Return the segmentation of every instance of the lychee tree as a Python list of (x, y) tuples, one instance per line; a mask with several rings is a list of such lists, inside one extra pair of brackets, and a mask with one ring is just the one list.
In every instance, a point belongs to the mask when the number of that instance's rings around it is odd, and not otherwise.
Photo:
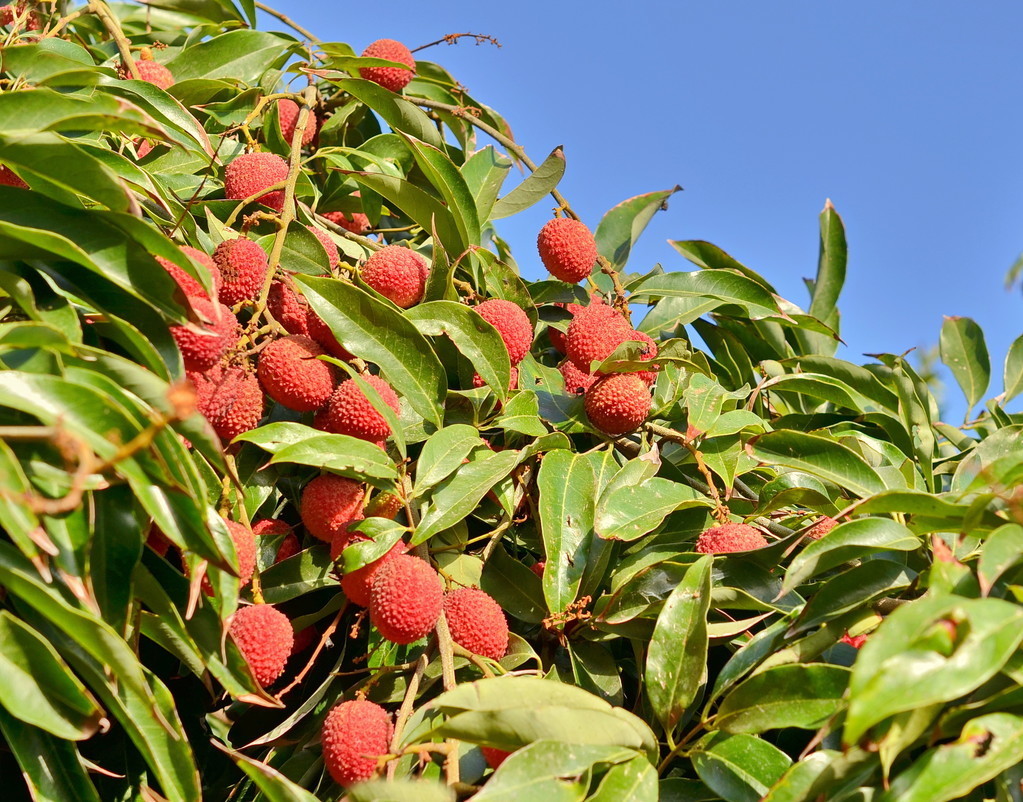
[[(1005, 409), (1023, 390), (1023, 336), (1011, 347), (996, 398), (983, 333), (971, 319), (947, 318), (940, 352), (974, 413), (960, 427), (942, 421), (931, 393), (904, 354), (874, 354), (864, 366), (836, 358), (847, 246), (841, 218), (828, 202), (820, 217), (820, 257), (806, 309), (780, 297), (767, 279), (706, 241), (671, 241), (678, 258), (668, 272), (629, 261), (634, 242), (674, 189), (628, 198), (597, 221), (581, 221), (558, 187), (567, 165), (561, 148), (537, 163), (515, 142), (501, 114), (470, 96), (445, 69), (384, 38), (359, 55), (346, 43), (326, 42), (253, 0), (158, 0), (146, 5), (20, 1), (0, 9), (0, 746), (5, 793), (43, 800), (595, 800), (1019, 800), (1023, 758), (1023, 417)], [(524, 280), (498, 222), (539, 203), (553, 208), (535, 243), (515, 243), (518, 258), (547, 268), (549, 280)], [(257, 4), (293, 33), (256, 30)]]

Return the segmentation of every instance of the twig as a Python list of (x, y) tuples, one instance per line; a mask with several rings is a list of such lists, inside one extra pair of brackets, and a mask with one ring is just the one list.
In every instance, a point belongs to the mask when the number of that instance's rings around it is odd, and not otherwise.
[(311, 41), (320, 43), (320, 39), (282, 13), (263, 3), (256, 1), (255, 7), (275, 17)]
[(125, 67), (134, 79), (141, 80), (141, 76), (130, 51), (130, 43), (125, 36), (121, 28), (119, 20), (112, 13), (107, 5), (101, 0), (89, 0), (89, 8), (101, 21), (115, 42)]
[(312, 667), (327, 641), (336, 629), (340, 620), (348, 605), (347, 600), (337, 612), (333, 620), (323, 633), (317, 646), (304, 667), (290, 684), (277, 694), (278, 699), (282, 698), (299, 684), (300, 684)]
[(460, 38), (469, 37), (473, 37), (476, 41), (476, 46), (487, 43), (491, 44), (499, 48), (503, 46), (500, 43), (495, 37), (485, 34), (463, 33), (447, 34), (440, 39), (412, 49), (410, 52), (414, 53), (444, 43), (451, 45), (455, 45)]
[[(453, 642), (443, 610), (436, 625), (437, 640), (441, 658), (443, 686), (445, 690), (453, 690), (456, 684), (453, 654)], [(449, 786), (460, 781), (457, 755), (457, 742), (453, 739), (448, 739), (447, 742), (452, 750), (444, 764), (446, 779)]]
[[(420, 655), (416, 663), (415, 671), (409, 681), (405, 696), (396, 718), (393, 736), (389, 750), (396, 755), (402, 737), (404, 728), (413, 710), (416, 696), (422, 679), (429, 664), (430, 653), (432, 649), (432, 645)], [(387, 768), (387, 779), (392, 781), (397, 766), (396, 761), (390, 761)]]
[(722, 501), (713, 479), (711, 472), (704, 462), (702, 454), (686, 435), (669, 428), (648, 422), (644, 427), (652, 433), (668, 441), (681, 445), (688, 450), (695, 460), (697, 468), (706, 481), (710, 495), (715, 503), (715, 509), (714, 514), (719, 523), (727, 523), (729, 514), (727, 508)]

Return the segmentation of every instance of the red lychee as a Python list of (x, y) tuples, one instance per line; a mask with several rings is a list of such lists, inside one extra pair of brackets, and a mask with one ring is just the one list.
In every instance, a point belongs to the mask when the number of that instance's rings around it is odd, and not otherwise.
[[(185, 296), (210, 298), (197, 279), (169, 260), (156, 255), (157, 260), (178, 284)], [(207, 254), (190, 246), (183, 246), (179, 249), (193, 261), (198, 263), (207, 269), (211, 276), (213, 286), (216, 298), (222, 283), (222, 277), (219, 269), (213, 259)]]
[(548, 271), (561, 281), (576, 283), (590, 275), (597, 258), (597, 249), (593, 234), (585, 224), (580, 221), (569, 218), (557, 218), (547, 222), (539, 233), (537, 242), (540, 257)]
[(811, 526), (804, 534), (809, 538), (815, 540), (822, 538), (837, 526), (839, 522), (835, 519), (828, 516), (824, 516)]
[[(226, 167), (224, 185), (225, 197), (230, 200), (243, 200), (271, 186), (286, 181), (289, 170), (288, 163), (278, 155), (265, 152), (254, 152), (241, 155), (232, 160)], [(285, 193), (283, 188), (262, 195), (255, 200), (279, 212), (283, 210)]]
[(207, 419), (220, 438), (228, 443), (239, 435), (256, 427), (263, 416), (264, 397), (257, 378), (254, 374), (240, 367), (223, 367), (215, 365), (203, 374), (189, 374), (196, 388), (196, 407)]
[(245, 238), (236, 238), (223, 241), (217, 246), (213, 254), (213, 260), (219, 269), (221, 276), (220, 299), (223, 303), (232, 306), (246, 300), (255, 300), (262, 290), (268, 268), (268, 258), (266, 252), (252, 240)]
[(411, 81), (415, 74), (415, 60), (410, 50), (403, 44), (391, 39), (380, 39), (373, 42), (362, 52), (361, 56), (366, 57), (379, 58), (408, 65), (409, 69), (405, 69), (394, 67), (369, 67), (360, 69), (360, 74), (362, 78), (373, 82), (393, 92), (399, 92)]
[(265, 392), (276, 401), (286, 407), (301, 412), (316, 410), (329, 399), (334, 389), (335, 367), (317, 358), (326, 353), (322, 347), (309, 337), (301, 335), (290, 335), (274, 341), (264, 348), (260, 354), (258, 364), (258, 378)]
[(481, 746), (480, 749), (487, 764), (490, 768), (495, 770), (513, 753), (511, 752), (497, 748)]
[(584, 404), (585, 411), (592, 425), (607, 434), (615, 436), (635, 430), (645, 421), (650, 411), (651, 401), (649, 388), (638, 374), (611, 374), (600, 378), (585, 391)]
[(146, 544), (155, 552), (161, 556), (166, 556), (172, 544), (163, 532), (154, 523), (148, 531)]
[[(386, 440), (391, 434), (391, 428), (385, 419), (372, 405), (357, 383), (352, 379), (346, 379), (339, 384), (330, 399), (325, 423), (328, 431), (347, 435), (371, 442), (380, 442)], [(398, 397), (388, 383), (378, 376), (366, 375), (361, 377), (377, 391), (383, 401), (398, 415), (400, 409)]]
[(407, 545), (402, 541), (398, 541), (390, 550), (377, 560), (343, 576), (340, 584), (345, 596), (353, 603), (367, 608), (370, 604), (370, 589), (374, 578), (378, 570), (389, 561), (406, 553), (408, 549)]
[(268, 298), (268, 308), (274, 319), (282, 325), (289, 334), (302, 335), (309, 335), (307, 320), (310, 313), (305, 298), (295, 292), (289, 284), (279, 279), (272, 282)]
[(209, 322), (201, 330), (183, 325), (171, 325), (170, 330), (181, 352), (186, 370), (196, 372), (203, 372), (215, 365), (240, 336), (240, 325), (229, 308), (219, 303), (215, 304), (206, 298), (194, 297), (190, 301), (194, 310)]
[[(9, 26), (14, 22), (16, 18), (21, 18), (25, 13), (27, 3), (23, 1), (14, 3), (0, 7), (0, 26)], [(26, 30), (39, 30), (42, 26), (42, 22), (40, 17), (35, 11), (31, 11), (24, 19), (23, 24)]]
[[(511, 391), (518, 389), (519, 371), (517, 367), (513, 366), (511, 369), (508, 390)], [(486, 383), (480, 374), (474, 372), (472, 379), (472, 386), (475, 388), (480, 388), (487, 386)]]
[(309, 336), (322, 346), (329, 354), (344, 361), (350, 360), (354, 357), (341, 345), (332, 331), (323, 319), (314, 312), (311, 307), (307, 307), (306, 323)]
[(571, 361), (566, 359), (557, 366), (564, 379), (566, 392), (577, 395), (583, 394), (596, 380), (596, 376), (579, 370)]
[(362, 235), (370, 231), (372, 227), (367, 215), (359, 212), (354, 212), (349, 215), (341, 211), (324, 212), (322, 216), (338, 226), (350, 232), (360, 235)]
[(29, 188), (27, 184), (15, 173), (6, 166), (0, 165), (0, 185), (8, 186), (25, 189)]
[(330, 269), (332, 270), (338, 267), (340, 263), (340, 257), (337, 246), (326, 232), (312, 225), (308, 225), (307, 228), (319, 241), (326, 252)]
[(533, 564), (530, 569), (536, 576), (542, 580), (546, 564), (546, 560), (542, 560)]
[[(135, 64), (141, 80), (152, 84), (165, 91), (171, 87), (175, 82), (174, 76), (168, 68), (162, 64), (150, 59), (136, 59)], [(129, 69), (125, 66), (119, 70), (120, 78), (129, 79), (133, 77)]]
[[(290, 145), (293, 139), (300, 111), (300, 105), (293, 100), (284, 98), (277, 101), (277, 110), (280, 130), (285, 141)], [(316, 136), (318, 124), (315, 112), (310, 110), (301, 142), (302, 146), (308, 146)]]
[[(256, 545), (254, 536), (251, 530), (242, 524), (224, 519), (225, 523), (233, 541), (237, 558), (238, 576), (241, 587), (245, 587), (251, 580), (255, 570), (256, 562)], [(202, 577), (201, 586), (207, 595), (213, 595), (214, 591), (207, 574)]]
[(294, 645), (294, 630), (288, 617), (270, 605), (256, 604), (238, 609), (231, 622), (230, 633), (246, 660), (257, 682), (263, 687), (271, 685), (283, 672)]
[[(566, 334), (552, 327), (548, 327), (548, 332), (549, 338), (552, 345), (556, 350), (562, 354), (566, 354)], [(556, 303), (555, 306), (566, 309), (573, 317), (580, 310), (584, 308), (582, 305), (574, 303)]]
[(323, 723), (321, 734), (324, 762), (332, 778), (343, 787), (371, 779), (376, 773), (379, 756), (388, 754), (393, 731), (390, 715), (380, 706), (367, 700), (356, 699), (340, 703), (330, 710)]
[(388, 561), (376, 571), (370, 590), (370, 617), (372, 623), (386, 640), (399, 644), (409, 644), (424, 637), (433, 630), (442, 609), (444, 595), (439, 576), (427, 562), (408, 555), (399, 555)]
[(472, 653), (500, 661), (507, 651), (509, 634), (508, 624), (500, 605), (488, 594), (480, 589), (465, 587), (447, 593), (444, 599), (443, 607), (452, 638), (456, 643)]
[(508, 351), (510, 360), (513, 366), (521, 362), (528, 352), (533, 340), (533, 328), (528, 317), (522, 308), (512, 302), (501, 299), (490, 299), (473, 308), (477, 313), (497, 329)]
[(325, 473), (309, 482), (303, 490), (301, 500), (301, 513), (302, 521), (312, 536), (329, 543), (338, 533), (346, 533), (349, 523), (362, 517), (362, 508), (365, 496), (364, 486), (354, 480), (329, 473)]
[(700, 535), (695, 546), (695, 552), (710, 554), (721, 554), (753, 550), (768, 545), (766, 538), (756, 529), (750, 525), (738, 523), (728, 523), (709, 528)]
[[(637, 340), (645, 344), (640, 356), (647, 360), (652, 359), (658, 355), (658, 348), (656, 343), (650, 335), (637, 330), (632, 332), (627, 339), (632, 340)], [(638, 374), (649, 387), (655, 383), (659, 366), (655, 366), (650, 370), (637, 371), (637, 376)]]
[(424, 258), (408, 248), (396, 245), (389, 245), (373, 253), (359, 272), (363, 281), (374, 290), (402, 308), (408, 308), (416, 304), (422, 299), (425, 289), (429, 268)]
[(592, 304), (577, 311), (570, 324), (566, 336), (566, 354), (579, 370), (589, 373), (593, 362), (601, 362), (613, 353), (616, 348), (634, 335), (634, 330), (622, 314), (612, 306), (602, 304)]
[(257, 537), (266, 536), (284, 536), (278, 547), (274, 562), (278, 563), (298, 553), (301, 549), (297, 536), (292, 531), (292, 526), (286, 522), (278, 519), (261, 519), (253, 522), (252, 527), (253, 534)]
[(850, 636), (848, 632), (847, 632), (840, 638), (839, 643), (843, 643), (848, 645), (857, 650), (861, 648), (867, 640), (869, 635), (863, 634), (856, 636)]

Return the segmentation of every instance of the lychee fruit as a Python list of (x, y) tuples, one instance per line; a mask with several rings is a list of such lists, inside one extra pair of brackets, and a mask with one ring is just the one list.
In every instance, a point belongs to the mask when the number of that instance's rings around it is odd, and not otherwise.
[(343, 787), (371, 779), (377, 773), (378, 757), (388, 754), (393, 733), (393, 727), (390, 716), (384, 708), (367, 700), (357, 699), (340, 703), (330, 710), (323, 723), (321, 734), (324, 762), (332, 778)]
[(430, 268), (423, 257), (408, 248), (396, 245), (390, 245), (372, 253), (362, 268), (359, 275), (367, 285), (402, 308), (408, 308), (418, 303), (423, 297)]
[(867, 640), (869, 635), (863, 634), (856, 636), (850, 636), (847, 631), (839, 640), (839, 643), (846, 644), (857, 650), (861, 648)]
[[(170, 70), (162, 64), (150, 59), (137, 59), (135, 63), (140, 79), (166, 91), (176, 82)], [(129, 79), (133, 77), (126, 65), (119, 70), (120, 78)]]
[(0, 165), (0, 185), (8, 186), (25, 189), (29, 188), (27, 183), (25, 182), (7, 166)]
[(439, 575), (427, 562), (409, 555), (399, 555), (388, 561), (376, 571), (370, 590), (370, 617), (372, 623), (386, 640), (399, 644), (408, 644), (423, 638), (433, 630), (440, 615), (443, 604), (443, 591)]
[(245, 658), (256, 681), (263, 687), (269, 686), (281, 676), (294, 647), (294, 630), (288, 617), (269, 604), (256, 604), (238, 609), (231, 622), (230, 633)]
[[(242, 524), (224, 519), (225, 523), (233, 541), (237, 558), (238, 576), (241, 587), (245, 587), (251, 580), (255, 570), (256, 562), (256, 545), (255, 538), (251, 530)], [(207, 574), (202, 577), (201, 586), (207, 595), (213, 595), (214, 591)]]
[[(180, 267), (164, 257), (156, 256), (156, 261), (161, 264), (176, 282), (186, 296), (208, 298), (209, 296), (198, 280), (186, 272)], [(190, 246), (183, 246), (179, 249), (193, 261), (198, 263), (205, 267), (211, 276), (216, 298), (222, 283), (222, 277), (219, 269), (213, 259), (207, 254)]]
[[(24, 15), (27, 3), (23, 1), (14, 3), (0, 7), (0, 26), (9, 26), (17, 19)], [(40, 17), (35, 11), (31, 11), (24, 20), (24, 26), (26, 30), (39, 30), (42, 26), (42, 22)]]
[(508, 646), (509, 630), (506, 618), (499, 604), (487, 593), (477, 588), (464, 587), (445, 594), (443, 608), (453, 641), (470, 652), (498, 661), (505, 655)]
[(807, 529), (805, 533), (806, 537), (814, 540), (818, 540), (823, 537), (836, 527), (839, 522), (835, 519), (828, 516), (824, 516)]
[(543, 577), (546, 564), (546, 560), (542, 560), (533, 564), (530, 569), (538, 578), (542, 579)]
[(264, 397), (258, 380), (254, 374), (240, 367), (222, 367), (217, 364), (204, 373), (189, 375), (196, 388), (196, 407), (207, 419), (222, 441), (229, 442), (239, 435), (256, 427), (263, 416)]
[(359, 235), (363, 235), (371, 230), (372, 226), (367, 215), (359, 212), (354, 212), (350, 214), (340, 211), (323, 212), (322, 216), (338, 226), (348, 231)]
[(330, 355), (346, 362), (354, 357), (343, 347), (325, 321), (313, 311), (311, 307), (307, 307), (306, 325), (309, 336), (322, 346)]
[(585, 373), (577, 368), (570, 360), (566, 359), (557, 366), (564, 379), (566, 392), (577, 395), (581, 395), (593, 384), (597, 377), (589, 373)]
[[(293, 139), (300, 112), (300, 105), (293, 100), (285, 98), (277, 100), (277, 109), (279, 125), (283, 139), (290, 145)], [(308, 146), (316, 136), (318, 124), (314, 111), (310, 110), (303, 135), (301, 145)]]
[[(656, 343), (650, 335), (637, 330), (632, 332), (627, 339), (643, 342), (644, 346), (640, 356), (645, 360), (650, 360), (657, 356), (658, 352), (658, 348)], [(637, 375), (649, 386), (655, 383), (659, 366), (655, 365), (649, 370), (645, 370), (637, 371)]]
[(513, 366), (521, 362), (529, 351), (533, 338), (533, 329), (528, 317), (522, 308), (510, 301), (499, 299), (490, 299), (473, 308), (477, 313), (497, 329), (508, 351), (510, 360)]
[(481, 746), (480, 750), (488, 766), (492, 769), (496, 770), (512, 753), (512, 752), (492, 747)]
[(346, 597), (353, 603), (363, 607), (369, 607), (371, 598), (370, 591), (373, 580), (378, 570), (389, 561), (406, 553), (408, 549), (407, 545), (402, 541), (398, 541), (390, 550), (377, 560), (343, 576), (341, 580), (341, 588)]
[[(518, 367), (513, 366), (511, 369), (508, 390), (511, 391), (518, 389), (519, 373)], [(474, 372), (472, 379), (472, 386), (475, 388), (481, 388), (487, 385), (480, 373)]]
[[(232, 160), (226, 167), (224, 185), (225, 197), (230, 200), (243, 200), (269, 187), (287, 180), (289, 171), (289, 164), (278, 155), (265, 152), (254, 152), (241, 155)], [(262, 195), (255, 200), (279, 212), (283, 210), (285, 192), (283, 188)]]
[(708, 554), (720, 554), (747, 551), (760, 548), (769, 544), (766, 538), (756, 529), (750, 525), (738, 523), (728, 523), (712, 527), (703, 532), (697, 540), (695, 547), (696, 552)]
[(257, 374), (264, 391), (277, 402), (288, 408), (302, 412), (315, 410), (323, 405), (334, 391), (335, 367), (317, 357), (326, 354), (325, 350), (311, 338), (301, 335), (289, 335), (272, 342), (262, 350), (259, 357)]
[(585, 411), (592, 425), (608, 435), (616, 436), (635, 430), (645, 421), (650, 412), (651, 400), (648, 386), (639, 375), (632, 373), (606, 375), (598, 379), (585, 391), (584, 402)]
[(309, 482), (304, 488), (301, 498), (301, 518), (308, 531), (316, 538), (329, 543), (340, 533), (346, 533), (348, 525), (353, 521), (362, 517), (362, 508), (365, 496), (365, 490), (362, 484), (352, 479), (329, 473), (325, 473)]
[(330, 269), (332, 270), (338, 267), (340, 263), (340, 256), (336, 245), (326, 232), (312, 225), (308, 225), (307, 228), (319, 241), (326, 252)]
[(224, 241), (217, 246), (213, 254), (213, 260), (218, 267), (221, 275), (220, 300), (230, 306), (249, 300), (256, 300), (263, 287), (268, 268), (268, 258), (266, 252), (252, 240), (245, 238), (237, 238)]
[(557, 218), (549, 221), (544, 225), (539, 233), (537, 243), (541, 259), (548, 271), (559, 280), (575, 284), (590, 275), (598, 255), (594, 236), (586, 225), (580, 221), (569, 218)]
[(411, 81), (415, 74), (415, 61), (411, 52), (403, 43), (390, 39), (380, 39), (373, 42), (362, 52), (361, 56), (366, 57), (379, 58), (408, 65), (409, 69), (405, 69), (394, 67), (372, 67), (360, 68), (360, 74), (362, 78), (373, 82), (393, 92), (399, 92)]
[[(352, 379), (346, 379), (339, 384), (330, 399), (325, 423), (328, 431), (347, 435), (371, 442), (382, 442), (391, 435), (391, 428), (387, 421), (372, 405), (357, 383)], [(377, 391), (383, 401), (398, 415), (400, 409), (397, 395), (388, 383), (378, 376), (366, 375), (361, 377)]]
[[(566, 334), (557, 329), (552, 327), (548, 327), (548, 333), (551, 344), (556, 350), (562, 354), (566, 354)], [(554, 306), (566, 309), (573, 317), (580, 310), (584, 308), (582, 305), (574, 303), (556, 303)]]
[(186, 370), (194, 372), (204, 372), (217, 363), (240, 336), (240, 325), (229, 308), (219, 303), (215, 304), (205, 297), (191, 297), (190, 302), (194, 310), (210, 322), (200, 329), (182, 325), (172, 325), (169, 329), (181, 352)]
[(634, 331), (623, 315), (613, 307), (600, 303), (584, 307), (576, 312), (566, 334), (566, 354), (579, 370), (589, 373), (593, 362), (601, 362), (613, 353), (617, 347), (633, 337)]
[(167, 554), (172, 544), (160, 528), (153, 524), (148, 531), (146, 544), (156, 553), (162, 557)]
[(278, 563), (298, 553), (301, 549), (297, 536), (292, 531), (292, 526), (285, 521), (277, 519), (261, 519), (253, 522), (252, 527), (253, 534), (257, 537), (266, 536), (274, 537), (283, 535), (284, 536), (278, 547), (274, 562)]
[(309, 335), (307, 320), (309, 313), (308, 305), (304, 297), (294, 291), (290, 285), (284, 281), (278, 279), (272, 282), (267, 301), (268, 309), (275, 320), (282, 325), (289, 334), (302, 335)]

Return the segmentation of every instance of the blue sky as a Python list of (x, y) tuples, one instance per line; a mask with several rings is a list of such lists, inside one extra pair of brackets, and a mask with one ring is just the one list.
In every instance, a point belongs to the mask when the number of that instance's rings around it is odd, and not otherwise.
[[(829, 197), (845, 221), (851, 262), (843, 299), (842, 358), (864, 362), (863, 352), (895, 352), (937, 343), (943, 314), (974, 317), (984, 329), (992, 357), (992, 395), (1001, 392), (1002, 361), (1009, 345), (1023, 330), (1023, 296), (1004, 289), (1004, 275), (1023, 247), (1023, 157), (1022, 4), (1008, 0), (969, 3), (947, 0), (863, 0), (853, 3), (788, 0), (784, 2), (614, 2), (423, 3), (406, 0), (347, 6), (327, 17), (313, 0), (279, 0), (273, 5), (325, 38), (350, 42), (358, 52), (375, 38), (395, 38), (415, 47), (456, 31), (496, 35), (504, 47), (438, 46), (417, 55), (443, 64), (479, 99), (506, 115), (520, 143), (539, 161), (557, 144), (564, 144), (569, 166), (560, 190), (594, 229), (605, 210), (631, 196), (680, 184), (685, 188), (651, 224), (630, 262), (630, 269), (689, 269), (665, 240), (705, 238), (765, 275), (788, 299), (807, 305), (802, 279), (816, 272), (818, 212)], [(549, 203), (500, 224), (528, 278), (545, 276), (535, 250), (535, 233), (550, 214)], [(960, 422), (964, 404), (955, 385), (947, 387), (949, 422)]]

